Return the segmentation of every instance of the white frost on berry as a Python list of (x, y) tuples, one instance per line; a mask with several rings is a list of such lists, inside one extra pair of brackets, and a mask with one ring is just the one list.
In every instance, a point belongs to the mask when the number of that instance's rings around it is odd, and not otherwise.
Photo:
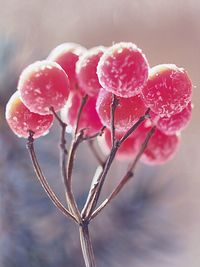
[[(133, 43), (128, 43), (123, 42), (116, 44), (105, 51), (98, 64), (97, 69), (97, 73), (101, 86), (107, 90), (119, 96), (124, 97), (129, 97), (137, 95), (146, 82), (148, 77), (148, 70), (149, 66), (145, 56), (139, 48)], [(118, 57), (125, 51), (126, 51), (123, 59)]]

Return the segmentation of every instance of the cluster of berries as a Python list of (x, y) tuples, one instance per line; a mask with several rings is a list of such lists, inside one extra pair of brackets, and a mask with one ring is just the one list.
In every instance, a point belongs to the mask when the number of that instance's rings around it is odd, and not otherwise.
[(74, 130), (82, 97), (87, 94), (88, 98), (81, 115), (79, 129), (85, 129), (83, 133), (89, 136), (99, 131), (103, 125), (106, 126), (104, 133), (98, 140), (103, 151), (107, 153), (111, 148), (111, 109), (114, 93), (117, 103), (114, 119), (116, 138), (120, 138), (140, 117), (144, 115), (148, 108), (150, 109), (149, 118), (137, 128), (121, 146), (117, 153), (117, 159), (128, 159), (136, 156), (145, 138), (146, 134), (152, 126), (156, 126), (156, 130), (143, 154), (141, 160), (148, 164), (157, 164), (165, 162), (174, 155), (180, 140), (180, 133), (188, 124), (191, 118), (192, 106), (191, 102), (192, 84), (185, 70), (172, 64), (163, 64), (150, 68), (147, 59), (140, 49), (133, 43), (120, 42), (110, 47), (99, 46), (88, 50), (78, 44), (66, 43), (55, 48), (45, 60), (36, 62), (24, 69), (20, 77), (17, 91), (10, 99), (6, 108), (6, 118), (9, 125), (15, 134), (27, 138), (31, 130), (34, 134), (34, 139), (47, 133), (53, 122), (52, 108), (56, 112), (61, 110), (61, 119)]

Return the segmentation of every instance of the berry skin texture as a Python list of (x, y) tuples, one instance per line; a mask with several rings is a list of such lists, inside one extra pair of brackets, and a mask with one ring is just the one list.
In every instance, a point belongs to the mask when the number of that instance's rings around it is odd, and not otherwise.
[[(115, 111), (115, 125), (116, 131), (120, 132), (124, 132), (130, 128), (139, 118), (145, 114), (147, 108), (146, 107), (141, 96), (140, 95), (136, 95), (136, 96), (128, 98), (123, 98), (118, 96), (116, 97), (118, 102), (118, 104)], [(111, 115), (112, 93), (111, 93), (107, 91), (102, 88), (99, 93), (97, 100), (96, 106), (97, 112), (101, 120), (102, 124), (109, 128), (110, 128)]]
[[(92, 97), (88, 97), (86, 103), (83, 108), (80, 119), (79, 124), (79, 130), (84, 129), (84, 133), (88, 136), (90, 136), (97, 133), (102, 127), (100, 120), (95, 108), (96, 104), (96, 98)], [(74, 131), (77, 120), (77, 117), (81, 102), (82, 98), (83, 97), (81, 93), (77, 92), (71, 92), (69, 96), (69, 98), (65, 106), (61, 111), (61, 119), (66, 123), (71, 126)]]
[(63, 43), (52, 50), (47, 59), (47, 60), (52, 61), (53, 61), (59, 64), (67, 74), (70, 82), (70, 90), (76, 90), (78, 87), (78, 83), (77, 81), (75, 69), (76, 63), (81, 55), (82, 55), (88, 50), (82, 46), (78, 44), (74, 43)]
[(101, 88), (96, 72), (97, 72), (97, 67), (98, 63), (106, 48), (102, 46), (98, 46), (93, 48), (89, 50), (80, 57), (76, 64), (76, 71), (78, 82), (81, 88), (89, 95), (93, 96), (97, 95), (99, 91)]
[(19, 93), (18, 91), (12, 95), (7, 104), (6, 109), (6, 119), (10, 127), (15, 134), (19, 137), (21, 137), (28, 138), (29, 134), (29, 130), (30, 131), (34, 132), (34, 138), (37, 138), (44, 135), (48, 133), (50, 127), (52, 126), (53, 122), (53, 115), (49, 114), (50, 115), (41, 115), (31, 112), (23, 103), (20, 98)]
[(159, 130), (168, 135), (172, 135), (177, 133), (175, 132), (179, 132), (181, 131), (187, 127), (191, 119), (192, 111), (192, 105), (190, 101), (186, 108), (184, 108), (181, 112), (171, 116), (172, 117), (160, 117), (154, 113), (154, 115), (151, 111), (151, 117), (153, 121)]
[(50, 108), (53, 107), (55, 111), (59, 111), (65, 104), (67, 100), (69, 93), (69, 81), (67, 76), (63, 69), (55, 62), (43, 61), (39, 61), (30, 65), (24, 69), (20, 77), (18, 85), (18, 89), (20, 93), (23, 103), (27, 106), (30, 111), (43, 115), (51, 113)]
[[(167, 135), (156, 129), (154, 134), (153, 135), (150, 139), (146, 149), (143, 154), (141, 158), (141, 161), (146, 164), (150, 165), (163, 164), (172, 159), (176, 152), (178, 148), (178, 146), (180, 142), (180, 136), (176, 135)], [(139, 129), (138, 133), (140, 137), (143, 137), (145, 132), (146, 134), (151, 128), (152, 127), (148, 127), (146, 128), (142, 127), (142, 131), (140, 135), (140, 133), (141, 129)]]
[(140, 93), (141, 89), (145, 84), (147, 82), (149, 66), (146, 58), (142, 52), (135, 44), (131, 43), (122, 42), (114, 45), (106, 50), (99, 62), (97, 68), (97, 73), (101, 86), (108, 91), (113, 93), (121, 97), (131, 97), (136, 95)]
[[(134, 133), (124, 141), (118, 150), (116, 156), (117, 159), (121, 161), (128, 160), (133, 160), (139, 151), (139, 143), (135, 133)], [(104, 154), (108, 155), (110, 151), (112, 146), (111, 139), (111, 132), (106, 128), (102, 136), (98, 137), (98, 142), (99, 146)], [(116, 131), (116, 138), (119, 139), (124, 135), (121, 133), (117, 133)]]
[(142, 92), (144, 99), (145, 103), (154, 113), (158, 114), (162, 117), (169, 117), (175, 114), (180, 112), (187, 106), (191, 99), (192, 85), (190, 80), (186, 72), (182, 68), (178, 68), (176, 65), (170, 64), (161, 64), (163, 65), (158, 65), (154, 67), (150, 70), (149, 78), (147, 82), (146, 86), (143, 87)]

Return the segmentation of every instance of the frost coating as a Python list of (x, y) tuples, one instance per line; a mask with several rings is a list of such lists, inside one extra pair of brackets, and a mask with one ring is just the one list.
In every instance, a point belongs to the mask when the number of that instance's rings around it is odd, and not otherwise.
[(82, 55), (88, 50), (82, 46), (78, 44), (74, 43), (63, 43), (52, 50), (47, 59), (47, 60), (57, 62), (64, 70), (68, 76), (70, 83), (70, 90), (75, 90), (77, 87), (78, 82), (77, 81), (75, 70), (76, 63), (81, 55)]
[(23, 104), (19, 96), (19, 92), (17, 90), (11, 97), (7, 104), (6, 109), (6, 119), (9, 125), (12, 130), (18, 137), (22, 137), (26, 138), (30, 135), (29, 134), (30, 129), (33, 133), (34, 131), (34, 138), (37, 138), (44, 135), (48, 133), (50, 127), (52, 126), (53, 122), (53, 115), (40, 115), (29, 111), (27, 107)]
[(97, 67), (97, 73), (100, 83), (106, 90), (115, 94), (122, 97), (131, 97), (136, 95), (140, 93), (141, 89), (145, 84), (147, 80), (148, 76), (148, 70), (149, 68), (147, 60), (145, 56), (139, 48), (133, 43), (128, 43), (122, 42), (117, 44), (116, 44), (109, 48), (105, 52), (101, 58)]
[(150, 70), (149, 77), (147, 84), (143, 87), (142, 92), (144, 99), (146, 105), (154, 112), (162, 117), (170, 117), (170, 116), (180, 112), (187, 106), (191, 99), (192, 85), (190, 80), (187, 74), (184, 69), (180, 68), (173, 64), (161, 64), (163, 65), (158, 65), (154, 67)]
[(99, 82), (98, 77), (96, 73), (97, 71), (97, 67), (98, 63), (106, 48), (102, 46), (98, 46), (93, 48), (89, 50), (80, 57), (76, 64), (76, 73), (79, 84), (82, 89), (88, 94), (92, 96), (93, 96), (97, 95), (101, 87), (101, 86)]
[(177, 133), (175, 132), (179, 132), (181, 131), (187, 127), (190, 121), (192, 113), (192, 107), (191, 101), (186, 108), (181, 111), (181, 112), (171, 116), (172, 117), (162, 117), (162, 118), (155, 114), (151, 114), (153, 121), (156, 125), (159, 130), (168, 135), (172, 135)]
[(49, 114), (52, 112), (49, 110), (51, 106), (57, 111), (63, 107), (67, 100), (69, 92), (69, 81), (67, 76), (63, 69), (57, 63), (48, 61), (39, 61), (32, 64), (25, 68), (20, 77), (18, 85), (18, 89), (23, 102), (28, 108), (32, 112), (41, 114), (42, 115)]
[[(146, 111), (146, 107), (141, 96), (140, 95), (136, 95), (136, 96), (128, 98), (117, 97), (118, 103), (118, 105), (115, 112), (115, 126), (117, 131), (119, 131), (123, 132), (127, 130), (138, 120), (140, 116), (144, 115), (145, 111)], [(101, 120), (103, 125), (106, 125), (109, 129), (110, 127), (110, 111), (112, 100), (112, 93), (108, 92), (102, 88), (99, 93), (97, 100), (96, 106), (97, 112)]]

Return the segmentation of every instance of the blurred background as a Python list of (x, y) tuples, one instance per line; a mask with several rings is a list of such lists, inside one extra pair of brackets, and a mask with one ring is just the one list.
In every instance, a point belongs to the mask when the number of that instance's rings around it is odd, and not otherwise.
[[(145, 266), (200, 267), (200, 147), (199, 143), (200, 129), (199, 123), (200, 107), (200, 66), (200, 1), (196, 0), (99, 0), (50, 0), (38, 1), (10, 0), (4, 1), (0, 0), (0, 267), (40, 267), (77, 267), (84, 266), (80, 250), (78, 230), (71, 221), (66, 220), (54, 207), (43, 191), (36, 178), (26, 151), (26, 141), (15, 137), (9, 129), (4, 118), (5, 106), (10, 96), (16, 89), (18, 77), (23, 68), (34, 61), (45, 58), (56, 45), (65, 42), (77, 42), (88, 48), (101, 44), (107, 46), (119, 41), (132, 41), (142, 48), (148, 59), (151, 66), (161, 63), (173, 63), (186, 69), (193, 82), (193, 98), (194, 106), (192, 123), (183, 133), (181, 147), (173, 160), (162, 166), (150, 167), (140, 164), (134, 179), (113, 203), (90, 225), (98, 267)], [(49, 135), (37, 141), (36, 148), (41, 164), (50, 183), (64, 203), (63, 190), (59, 175), (58, 159), (58, 146), (59, 134), (58, 125), (55, 125)], [(76, 161), (74, 173), (74, 188), (79, 205), (83, 205), (91, 178), (97, 163), (86, 146), (81, 146)], [(125, 164), (115, 163), (104, 190), (102, 200), (110, 192), (126, 169)]]

